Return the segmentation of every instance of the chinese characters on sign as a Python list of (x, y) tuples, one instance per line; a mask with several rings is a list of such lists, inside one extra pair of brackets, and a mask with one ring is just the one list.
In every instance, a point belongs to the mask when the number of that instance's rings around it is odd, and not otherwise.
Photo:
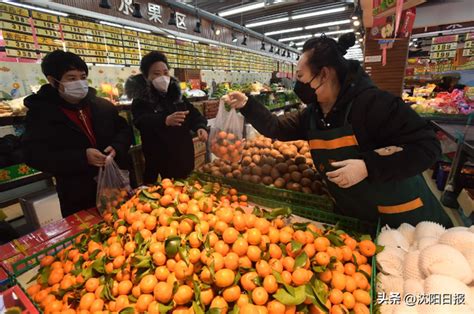
[(124, 14), (127, 15), (131, 14), (133, 11), (132, 5), (133, 1), (134, 0), (121, 0), (121, 2), (118, 10)]
[(179, 12), (176, 12), (176, 18), (177, 28), (179, 28), (185, 30), (186, 30), (186, 20), (185, 22), (186, 15), (183, 14)]
[[(430, 294), (406, 294), (403, 299), (405, 304), (410, 307), (418, 305), (462, 305), (466, 304), (465, 294), (442, 294), (432, 293)], [(401, 304), (401, 294), (396, 292), (391, 292), (389, 296), (383, 292), (379, 292), (377, 295), (377, 304), (388, 304), (392, 305), (397, 304), (397, 305)]]
[(162, 20), (161, 6), (157, 4), (152, 3), (148, 3), (148, 12), (149, 20), (156, 23), (163, 23)]

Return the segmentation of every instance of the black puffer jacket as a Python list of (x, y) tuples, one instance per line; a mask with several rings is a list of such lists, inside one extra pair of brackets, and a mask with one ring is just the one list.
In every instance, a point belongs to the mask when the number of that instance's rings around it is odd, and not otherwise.
[[(61, 106), (66, 102), (59, 95), (56, 89), (48, 84), (42, 86), (39, 92), (24, 99), (25, 106), (29, 108), (26, 119), (26, 130), (22, 138), (22, 143), (27, 165), (55, 176), (57, 184), (57, 190), (61, 205), (62, 215), (66, 216), (80, 210), (95, 207), (96, 191), (96, 182), (93, 178), (97, 176), (98, 168), (88, 164), (86, 150), (92, 147), (87, 137), (78, 126), (63, 113)], [(97, 143), (97, 149), (102, 151), (109, 145), (115, 149), (117, 154), (115, 158), (121, 168), (128, 169), (128, 151), (132, 141), (132, 134), (131, 129), (124, 118), (120, 117), (114, 105), (105, 99), (97, 97), (94, 89), (90, 88), (87, 96), (83, 101), (90, 109), (94, 133)]]
[[(352, 101), (352, 109), (347, 119), (351, 122), (358, 142), (362, 152), (360, 157), (365, 160), (369, 175), (368, 179), (373, 182), (384, 182), (404, 179), (421, 173), (433, 165), (441, 153), (440, 144), (430, 126), (400, 98), (377, 88), (373, 83), (357, 61), (349, 61), (349, 69), (333, 110), (324, 118), (318, 104), (313, 104), (303, 110), (277, 117), (269, 112), (266, 108), (251, 97), (246, 105), (241, 111), (249, 122), (261, 133), (269, 137), (286, 141), (302, 139), (307, 139), (311, 106), (315, 106), (317, 126), (321, 130), (342, 127), (347, 107)], [(378, 154), (373, 150), (393, 145), (403, 147), (403, 152), (383, 157)]]
[[(135, 125), (140, 132), (142, 141), (142, 147), (146, 162), (144, 177), (144, 182), (148, 184), (155, 183), (159, 174), (163, 178), (186, 178), (194, 168), (194, 150), (191, 131), (195, 132), (201, 128), (207, 129), (207, 120), (200, 113), (181, 93), (178, 82), (172, 78), (166, 94), (159, 92), (148, 84), (141, 74), (128, 79), (125, 87), (128, 97), (133, 98), (132, 109), (133, 120)], [(166, 117), (177, 111), (190, 111), (181, 127), (170, 127), (165, 124)]]

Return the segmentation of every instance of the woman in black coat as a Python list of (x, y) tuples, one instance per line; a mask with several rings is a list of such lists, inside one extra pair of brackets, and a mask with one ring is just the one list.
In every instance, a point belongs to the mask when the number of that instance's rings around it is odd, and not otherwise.
[(42, 71), (50, 83), (42, 86), (37, 93), (25, 98), (24, 103), (29, 110), (26, 119), (26, 129), (22, 139), (23, 148), (27, 164), (35, 169), (52, 174), (56, 179), (56, 187), (61, 207), (62, 216), (65, 217), (81, 210), (96, 207), (97, 184), (95, 180), (99, 167), (104, 166), (106, 155), (112, 155), (121, 168), (128, 169), (128, 151), (132, 141), (132, 130), (124, 118), (120, 117), (114, 105), (105, 99), (97, 97), (94, 89), (87, 86), (87, 80), (88, 68), (84, 61), (78, 56), (72, 53), (58, 50), (46, 56), (42, 63)]
[(132, 109), (133, 120), (136, 127), (140, 131), (145, 162), (144, 183), (151, 184), (156, 183), (158, 177), (178, 179), (187, 177), (194, 168), (194, 149), (191, 131), (196, 132), (201, 141), (207, 141), (207, 120), (200, 113), (181, 93), (178, 81), (174, 78), (170, 77), (168, 64), (166, 56), (159, 52), (151, 52), (142, 58), (140, 68), (142, 74), (129, 79), (126, 84), (126, 90), (129, 97), (133, 98)]
[(357, 61), (346, 60), (344, 56), (348, 48), (356, 42), (353, 33), (341, 36), (339, 43), (324, 36), (306, 41), (298, 66), (297, 75), (299, 83), (295, 91), (309, 106), (303, 110), (277, 117), (273, 115), (253, 98), (238, 92), (231, 93), (223, 98), (236, 108), (240, 108), (241, 112), (258, 131), (266, 136), (284, 141), (308, 139), (315, 166), (323, 177), (342, 214), (369, 221), (376, 221), (380, 217), (382, 222), (395, 227), (404, 222), (415, 224), (424, 220), (435, 221), (448, 227), (453, 224), (427, 185), (421, 173), (435, 163), (441, 152), (440, 145), (433, 130), (406, 104), (399, 98), (376, 87)]

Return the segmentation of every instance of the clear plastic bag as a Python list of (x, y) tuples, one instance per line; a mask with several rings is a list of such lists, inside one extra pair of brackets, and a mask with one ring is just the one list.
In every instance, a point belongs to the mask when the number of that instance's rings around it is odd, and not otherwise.
[(217, 115), (209, 137), (211, 152), (219, 158), (232, 162), (238, 162), (241, 160), (245, 139), (243, 139), (243, 134), (244, 120), (242, 116), (238, 114), (236, 110), (227, 106), (221, 98)]
[(129, 177), (129, 172), (125, 170), (120, 169), (112, 157), (108, 156), (106, 159), (105, 166), (100, 168), (97, 180), (97, 189), (96, 204), (97, 208), (101, 214), (116, 207), (124, 201), (132, 192)]

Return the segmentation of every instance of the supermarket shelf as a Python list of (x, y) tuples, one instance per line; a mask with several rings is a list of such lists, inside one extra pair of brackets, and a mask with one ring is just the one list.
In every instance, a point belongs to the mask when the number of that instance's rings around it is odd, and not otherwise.
[[(419, 113), (419, 114), (424, 120), (437, 122), (438, 123), (459, 124), (466, 124), (468, 120), (468, 115), (463, 115), (459, 114), (455, 115), (445, 114), (429, 114)], [(471, 124), (472, 126), (472, 121)]]
[(4, 182), (0, 184), (0, 192), (2, 192), (17, 188), (18, 187), (26, 185), (40, 181), (53, 178), (50, 174), (39, 172), (33, 174), (13, 179), (9, 181)]

